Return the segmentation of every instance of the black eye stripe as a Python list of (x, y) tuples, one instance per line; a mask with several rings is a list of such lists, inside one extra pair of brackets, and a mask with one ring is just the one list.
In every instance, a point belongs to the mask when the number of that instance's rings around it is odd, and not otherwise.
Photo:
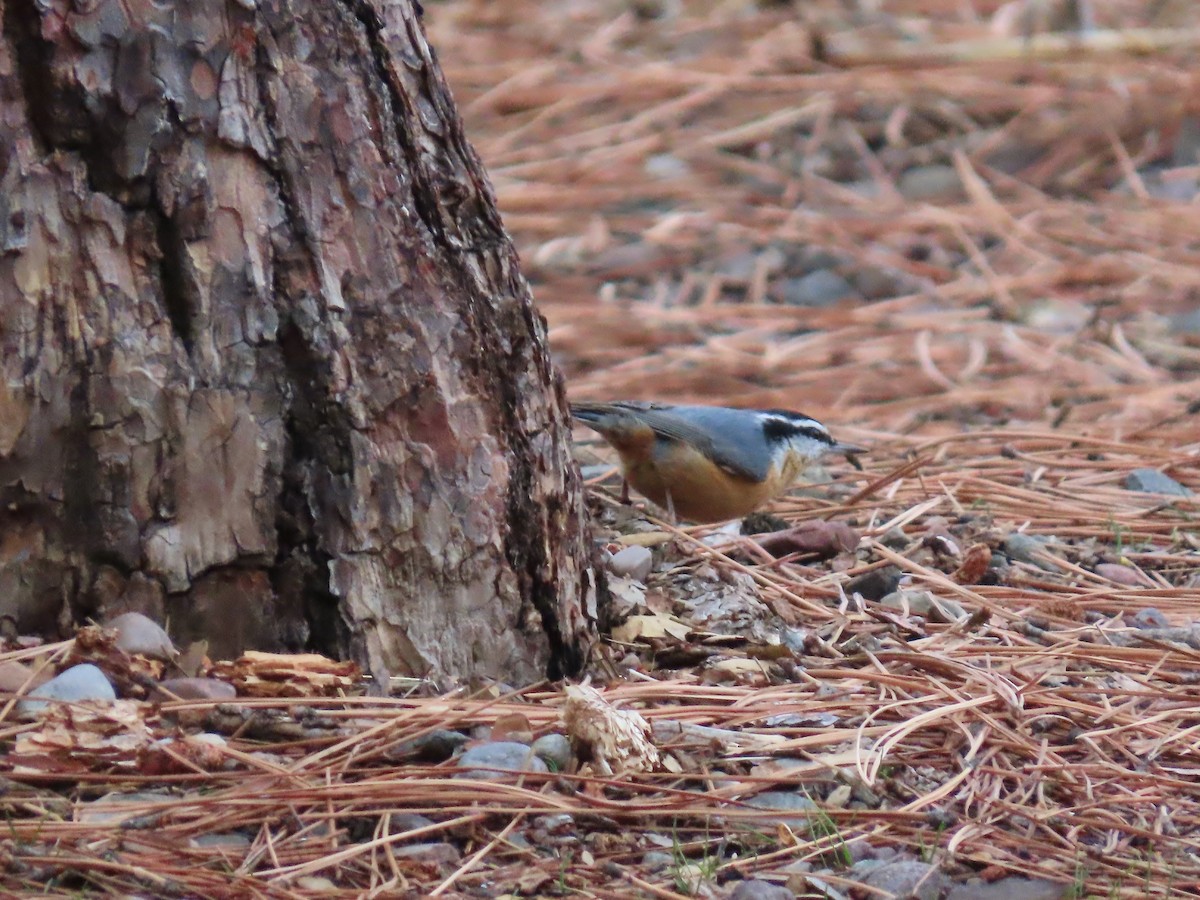
[(767, 438), (778, 439), (799, 436), (808, 438), (815, 441), (832, 445), (834, 441), (827, 431), (813, 420), (806, 418), (793, 418), (783, 415), (769, 413), (762, 418), (762, 426), (764, 434)]

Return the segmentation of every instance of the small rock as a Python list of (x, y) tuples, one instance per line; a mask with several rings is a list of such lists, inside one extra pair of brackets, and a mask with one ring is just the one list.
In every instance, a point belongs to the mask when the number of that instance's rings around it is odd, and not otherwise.
[[(823, 712), (810, 712), (808, 713), (784, 713), (766, 717), (763, 721), (764, 727), (772, 728), (791, 727), (830, 728), (839, 721), (839, 716), (833, 713)], [(786, 757), (779, 757), (773, 761), (778, 765), (786, 769), (791, 763), (798, 767), (806, 767), (812, 765), (806, 760), (797, 760)]]
[(239, 832), (220, 832), (193, 836), (188, 839), (188, 846), (203, 849), (222, 849), (236, 851), (244, 851), (249, 849), (251, 842), (249, 837)]
[(907, 548), (911, 540), (901, 528), (897, 526), (892, 528), (878, 539), (883, 545), (891, 549), (899, 551)]
[(954, 811), (940, 807), (929, 807), (926, 812), (925, 819), (927, 826), (943, 830), (954, 827), (958, 822), (958, 816)]
[(690, 176), (692, 171), (689, 164), (672, 154), (664, 153), (653, 155), (647, 158), (643, 166), (645, 173), (651, 177), (666, 180), (682, 179)]
[(899, 193), (909, 201), (920, 202), (950, 201), (960, 199), (964, 196), (962, 184), (957, 171), (952, 165), (942, 164), (935, 164), (913, 167), (904, 172), (898, 181), (897, 186)]
[(1044, 149), (1040, 146), (1022, 141), (1016, 141), (1001, 145), (984, 157), (984, 162), (988, 167), (1010, 175), (1016, 175), (1037, 162), (1044, 156)]
[(532, 749), (535, 754), (548, 764), (553, 771), (563, 772), (570, 764), (572, 757), (570, 742), (564, 735), (557, 733), (550, 733), (539, 738), (533, 742)]
[(642, 863), (649, 871), (654, 872), (660, 871), (672, 867), (676, 862), (675, 858), (672, 854), (661, 851), (647, 851), (642, 858)]
[(1054, 299), (1045, 299), (1034, 303), (1023, 310), (1021, 317), (1026, 324), (1038, 330), (1061, 334), (1074, 334), (1087, 327), (1093, 314), (1092, 309), (1085, 304)]
[(416, 813), (394, 812), (390, 814), (390, 823), (394, 833), (399, 833), (429, 827), (435, 824), (433, 820), (425, 816)]
[(873, 301), (915, 293), (920, 289), (916, 281), (901, 272), (872, 266), (866, 266), (851, 275), (851, 283), (860, 295), (869, 301)]
[[(1174, 167), (1188, 167), (1200, 163), (1200, 117), (1190, 114), (1182, 120), (1176, 133), (1170, 164)], [(1152, 21), (1153, 27), (1195, 27), (1195, 11), (1194, 4), (1181, 0), (1162, 0), (1158, 5), (1159, 11)], [(1165, 17), (1170, 21), (1162, 21), (1163, 14), (1168, 7), (1183, 14), (1184, 21), (1173, 21), (1170, 16)]]
[(389, 852), (399, 858), (417, 859), (422, 863), (431, 863), (444, 867), (458, 864), (461, 859), (461, 853), (457, 848), (447, 842), (432, 842), (393, 846)]
[(389, 759), (413, 757), (426, 762), (441, 762), (448, 759), (469, 740), (467, 736), (459, 732), (446, 729), (437, 729), (411, 741), (405, 741), (388, 754)]
[(845, 586), (845, 591), (847, 595), (859, 594), (867, 600), (879, 601), (885, 596), (894, 592), (898, 589), (902, 574), (896, 566), (889, 565), (871, 571), (850, 580)]
[(178, 652), (163, 628), (143, 614), (135, 612), (129, 612), (120, 615), (106, 623), (104, 627), (117, 632), (116, 646), (128, 654), (138, 654), (151, 658), (167, 661), (174, 659)]
[(1020, 533), (1014, 532), (1005, 537), (1001, 543), (1002, 549), (1009, 559), (1029, 563), (1045, 571), (1057, 572), (1059, 568), (1053, 563), (1038, 557), (1037, 554), (1046, 552), (1045, 542), (1035, 537)]
[(506, 772), (523, 772), (546, 773), (549, 769), (545, 762), (533, 753), (530, 746), (514, 742), (500, 741), (481, 744), (467, 749), (456, 759), (456, 765), (465, 771), (454, 777), (493, 780), (507, 780)]
[(179, 796), (165, 792), (110, 792), (88, 803), (81, 804), (77, 814), (78, 821), (82, 823), (95, 824), (116, 824), (138, 818), (161, 815), (161, 811), (157, 812), (146, 807), (153, 804), (178, 803)]
[(1109, 563), (1096, 564), (1094, 570), (1097, 575), (1119, 584), (1135, 587), (1145, 586), (1142, 576), (1137, 570), (1125, 565)]
[(1171, 331), (1177, 334), (1195, 334), (1200, 333), (1200, 308), (1195, 308), (1169, 317)]
[[(899, 859), (871, 867), (862, 879), (862, 884), (895, 897), (912, 897), (918, 900), (938, 900), (947, 886), (947, 879), (931, 865), (914, 859)], [(859, 866), (876, 860), (869, 860), (855, 866), (853, 871), (858, 872)]]
[[(1182, 172), (1166, 169), (1160, 164), (1151, 164), (1139, 170), (1141, 185), (1149, 196), (1156, 199), (1172, 201), (1180, 203), (1191, 203), (1200, 188), (1200, 180), (1188, 170)], [(1124, 180), (1116, 187), (1116, 192), (1134, 194), (1132, 183)]]
[(226, 701), (236, 699), (237, 693), (235, 687), (229, 683), (218, 679), (204, 678), (188, 678), (183, 677), (163, 680), (152, 690), (150, 699), (157, 702), (168, 702), (177, 698), (183, 700), (207, 700)]
[(953, 885), (947, 900), (1059, 900), (1073, 895), (1073, 885), (1068, 882), (1059, 883), (1046, 880), (1017, 877), (1007, 877), (991, 882), (986, 882), (980, 879), (972, 879), (965, 883)]
[(565, 834), (573, 831), (576, 823), (575, 817), (569, 813), (555, 813), (538, 816), (533, 819), (532, 826), (548, 834)]
[(759, 879), (751, 879), (738, 882), (729, 896), (729, 900), (793, 900), (794, 894), (788, 888)]
[(52, 700), (75, 702), (91, 700), (112, 701), (116, 700), (116, 694), (110, 682), (99, 668), (89, 662), (71, 667), (32, 691), (25, 700), (20, 701), (18, 708), (21, 715), (31, 715), (45, 709)]
[[(333, 892), (338, 890), (338, 886), (329, 878), (325, 876), (309, 875), (304, 875), (296, 878), (295, 885), (301, 890), (312, 892)], [(244, 6), (244, 2), (238, 4)]]
[(638, 19), (646, 20), (667, 19), (674, 19), (679, 15), (682, 9), (681, 0), (628, 0), (628, 7)]
[(893, 592), (885, 596), (878, 601), (881, 606), (890, 609), (922, 616), (926, 615), (932, 607), (933, 597), (930, 592), (919, 590)]
[(942, 596), (934, 596), (934, 605), (930, 608), (929, 615), (930, 622), (940, 622), (946, 626), (958, 621), (968, 613), (956, 600), (951, 600)]
[[(778, 872), (782, 874), (795, 875), (802, 875), (812, 872), (814, 868), (814, 863), (810, 860), (796, 860), (782, 867)], [(851, 847), (860, 842), (856, 842), (850, 845)]]
[(784, 813), (799, 813), (803, 815), (781, 815), (777, 821), (787, 825), (795, 831), (807, 834), (812, 825), (814, 814), (819, 812), (819, 806), (809, 798), (799, 793), (783, 791), (765, 791), (743, 801), (748, 806), (758, 809), (776, 811)]
[(653, 563), (653, 557), (651, 551), (644, 546), (632, 545), (623, 548), (611, 557), (608, 563), (608, 567), (614, 574), (644, 583), (652, 571)]
[(850, 785), (842, 784), (833, 789), (824, 799), (824, 804), (826, 808), (837, 809), (844, 809), (848, 807), (852, 799), (853, 790)]
[(1192, 496), (1192, 491), (1172, 478), (1157, 470), (1148, 468), (1139, 468), (1129, 473), (1125, 482), (1125, 486), (1128, 490), (1149, 493), (1165, 494), (1179, 496)]
[(808, 629), (785, 627), (780, 632), (780, 643), (786, 647), (796, 656), (801, 656), (807, 651), (808, 643), (811, 638), (811, 633)]
[(846, 298), (861, 299), (856, 289), (846, 278), (834, 271), (827, 269), (819, 269), (806, 275), (778, 280), (770, 288), (769, 293), (772, 299), (787, 305), (815, 308), (829, 307)]
[(839, 178), (838, 180), (843, 187), (857, 195), (862, 199), (871, 200), (878, 199), (881, 194), (881, 189), (879, 183), (873, 178), (867, 178), (852, 180), (845, 178)]
[(1161, 611), (1153, 607), (1147, 607), (1140, 610), (1132, 616), (1131, 622), (1137, 629), (1149, 629), (1166, 628), (1170, 627), (1170, 622)]
[(716, 269), (716, 273), (728, 279), (738, 281), (748, 281), (758, 272), (763, 271), (769, 274), (780, 271), (786, 262), (783, 252), (779, 248), (772, 246), (759, 251), (752, 250), (737, 253), (720, 261)]
[(907, 608), (910, 613), (924, 617), (934, 622), (949, 623), (955, 622), (966, 615), (966, 611), (955, 601), (934, 596), (930, 591), (896, 591), (882, 598), (878, 603), (886, 608), (901, 611)]

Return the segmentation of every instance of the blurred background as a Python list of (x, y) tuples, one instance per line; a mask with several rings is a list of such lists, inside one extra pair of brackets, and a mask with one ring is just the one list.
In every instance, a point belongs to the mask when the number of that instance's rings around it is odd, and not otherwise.
[(573, 398), (648, 398), (796, 408), (838, 424), (847, 438), (938, 434), (970, 427), (1031, 425), (1163, 440), (1200, 393), (1200, 218), (1196, 198), (1200, 175), (1200, 11), (1195, 3), (1141, 0), (1000, 3), (995, 0), (845, 0), (685, 2), (681, 0), (456, 0), (427, 4), (426, 25), (515, 240)]

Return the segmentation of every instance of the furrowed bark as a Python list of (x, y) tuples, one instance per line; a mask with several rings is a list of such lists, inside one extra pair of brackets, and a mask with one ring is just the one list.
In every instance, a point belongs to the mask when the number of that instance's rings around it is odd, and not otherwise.
[(522, 681), (579, 669), (596, 619), (579, 481), (569, 460), (563, 391), (493, 196), (410, 2), (182, 2), (2, 0), (0, 51), (0, 291), (3, 382), (0, 400), (0, 609), (21, 631), (42, 630), (132, 607), (167, 618), (179, 639), (206, 636), (220, 656), (248, 647), (315, 649), (362, 658), (375, 673), (471, 673)]

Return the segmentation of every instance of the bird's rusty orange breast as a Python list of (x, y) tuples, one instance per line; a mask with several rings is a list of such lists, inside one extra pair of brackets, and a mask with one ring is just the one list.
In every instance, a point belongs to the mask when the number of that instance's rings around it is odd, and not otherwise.
[(714, 522), (746, 516), (772, 497), (778, 481), (775, 477), (759, 483), (730, 474), (690, 446), (678, 442), (660, 443), (655, 453), (628, 453), (618, 447), (626, 480), (636, 490), (659, 506), (672, 507), (680, 518), (700, 523)]

